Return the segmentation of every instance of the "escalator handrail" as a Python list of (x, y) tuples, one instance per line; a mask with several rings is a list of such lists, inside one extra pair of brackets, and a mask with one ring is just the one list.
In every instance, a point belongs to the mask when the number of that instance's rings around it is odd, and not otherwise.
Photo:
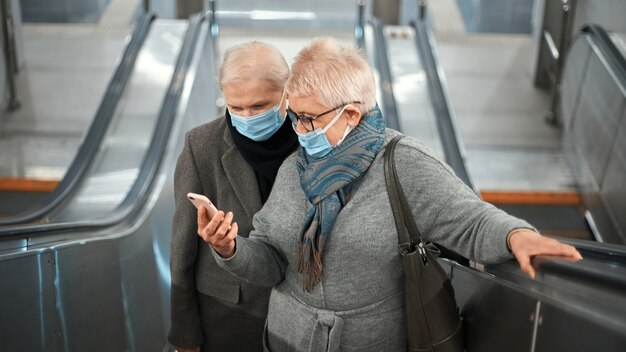
[(193, 60), (195, 51), (194, 46), (199, 36), (204, 18), (201, 14), (192, 15), (179, 55), (166, 95), (161, 108), (152, 138), (138, 176), (126, 197), (114, 212), (104, 219), (75, 221), (58, 223), (10, 227), (0, 230), (0, 238), (12, 238), (26, 235), (30, 238), (36, 236), (49, 235), (61, 231), (70, 231), (74, 232), (99, 229), (114, 226), (141, 209), (150, 196), (150, 190), (155, 183), (161, 163), (165, 155), (170, 132), (174, 121), (177, 116), (178, 108), (185, 83), (186, 74)]
[(381, 92), (383, 96), (383, 111), (387, 127), (399, 131), (401, 131), (398, 118), (398, 112), (395, 97), (391, 88), (393, 82), (387, 54), (387, 45), (383, 29), (383, 24), (378, 18), (371, 18), (370, 23), (373, 30), (376, 49), (375, 58), (376, 63), (380, 77)]
[(572, 262), (559, 258), (539, 256), (533, 260), (533, 266), (537, 272), (551, 274), (578, 282), (582, 281), (596, 286), (600, 285), (603, 287), (610, 288), (622, 292), (626, 292), (626, 276), (620, 273), (609, 270), (602, 270), (605, 268), (600, 268), (582, 265), (576, 262)]
[[(613, 271), (577, 264), (577, 262), (571, 262), (556, 258), (551, 257), (543, 258), (539, 257), (533, 264), (536, 268), (538, 272), (552, 273), (561, 276), (565, 276), (578, 281), (583, 280), (590, 283), (602, 285), (606, 287), (617, 288), (626, 292), (626, 276), (618, 274)], [(560, 242), (566, 243), (576, 247), (584, 258), (596, 260), (616, 266), (626, 267), (626, 249), (621, 245), (606, 243), (602, 243), (580, 240), (569, 238), (559, 238)]]
[(62, 180), (52, 193), (45, 197), (35, 211), (28, 211), (6, 219), (0, 219), (0, 226), (7, 226), (34, 222), (43, 218), (66, 200), (77, 188), (82, 182), (88, 171), (114, 116), (135, 64), (138, 54), (149, 31), (150, 26), (155, 16), (154, 14), (143, 14), (137, 22), (137, 26), (126, 45), (94, 118), (84, 137), (77, 153)]
[(427, 16), (410, 22), (415, 31), (415, 39), (419, 57), (424, 69), (427, 78), (429, 95), (436, 118), (446, 161), (452, 168), (457, 176), (469, 187), (477, 193), (478, 193), (465, 163), (465, 151), (460, 138), (446, 91), (444, 87), (443, 80), (440, 76), (439, 64), (433, 50), (433, 43), (429, 31), (427, 21)]
[(592, 255), (595, 257), (601, 257), (611, 261), (619, 260), (626, 263), (626, 246), (618, 244), (599, 242), (595, 242), (587, 240), (581, 240), (572, 238), (558, 237), (558, 241), (569, 244), (575, 247), (579, 250)]
[(589, 34), (609, 65), (611, 70), (615, 73), (615, 77), (618, 81), (617, 83), (621, 84), (622, 87), (626, 88), (626, 59), (615, 45), (615, 44), (605, 29), (599, 25), (595, 24), (586, 24), (581, 28), (581, 32)]
[[(605, 243), (600, 243), (577, 239), (561, 237), (555, 237), (559, 241), (576, 247), (583, 256), (583, 262), (572, 262), (559, 257), (545, 256), (533, 257), (532, 264), (538, 274), (550, 274), (574, 282), (582, 283), (596, 287), (600, 286), (617, 292), (626, 292), (626, 276), (614, 270), (605, 270), (592, 264), (588, 264), (587, 261), (603, 263), (612, 268), (626, 268), (626, 249), (620, 245)], [(519, 265), (511, 263), (501, 264), (485, 265), (485, 271), (497, 275), (500, 279), (516, 281), (512, 278), (520, 273)]]

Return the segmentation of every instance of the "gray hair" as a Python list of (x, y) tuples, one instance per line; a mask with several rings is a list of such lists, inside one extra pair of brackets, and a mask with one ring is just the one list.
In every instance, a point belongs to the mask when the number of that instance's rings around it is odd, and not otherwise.
[(296, 96), (300, 97), (313, 96), (322, 104), (332, 108), (336, 106), (354, 101), (362, 102), (359, 106), (361, 113), (365, 114), (376, 106), (376, 88), (375, 77), (372, 69), (358, 49), (339, 44), (335, 39), (329, 37), (315, 38), (311, 44), (302, 49), (297, 56), (292, 66), (291, 75), (286, 84), (286, 91), (289, 96)]
[(265, 80), (277, 89), (282, 90), (289, 75), (289, 68), (284, 58), (278, 49), (271, 45), (266, 43), (255, 41), (234, 45), (225, 52), (218, 74), (218, 84), (222, 91), (224, 86), (238, 82), (245, 81)]

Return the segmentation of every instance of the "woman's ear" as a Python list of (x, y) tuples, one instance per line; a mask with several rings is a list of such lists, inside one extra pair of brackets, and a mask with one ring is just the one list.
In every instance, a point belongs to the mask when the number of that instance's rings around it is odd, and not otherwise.
[(348, 116), (348, 125), (354, 127), (359, 123), (362, 116), (361, 112), (359, 108), (351, 104), (349, 104), (344, 111)]

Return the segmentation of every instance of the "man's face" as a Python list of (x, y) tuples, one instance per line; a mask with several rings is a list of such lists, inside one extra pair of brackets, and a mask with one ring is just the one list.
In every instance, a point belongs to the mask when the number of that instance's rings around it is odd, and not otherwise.
[[(245, 117), (252, 116), (265, 112), (280, 102), (282, 95), (282, 91), (278, 89), (265, 80), (258, 80), (254, 81), (243, 81), (230, 84), (223, 87), (223, 92), (225, 96), (228, 109), (234, 114)], [(281, 106), (281, 115), (285, 116), (285, 105), (286, 99), (283, 99)]]

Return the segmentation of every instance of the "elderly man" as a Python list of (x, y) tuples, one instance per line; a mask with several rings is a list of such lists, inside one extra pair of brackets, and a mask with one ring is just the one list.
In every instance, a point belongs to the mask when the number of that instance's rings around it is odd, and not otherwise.
[(262, 336), (270, 290), (240, 279), (217, 266), (211, 254), (212, 249), (197, 236), (197, 211), (185, 196), (189, 192), (206, 195), (217, 207), (229, 211), (226, 219), (232, 219), (232, 213), (237, 214), (237, 222), (231, 228), (238, 231), (239, 236), (246, 236), (252, 228), (252, 217), (268, 198), (276, 177), (277, 171), (284, 159), (296, 149), (298, 142), (289, 120), (285, 118), (286, 101), (284, 86), (289, 74), (289, 67), (277, 49), (265, 43), (251, 42), (232, 47), (225, 54), (219, 73), (219, 85), (225, 96), (227, 105), (225, 116), (195, 128), (187, 133), (183, 150), (177, 162), (174, 181), (176, 210), (174, 216), (171, 249), (172, 298), (171, 325), (168, 341), (180, 351), (261, 351)]

